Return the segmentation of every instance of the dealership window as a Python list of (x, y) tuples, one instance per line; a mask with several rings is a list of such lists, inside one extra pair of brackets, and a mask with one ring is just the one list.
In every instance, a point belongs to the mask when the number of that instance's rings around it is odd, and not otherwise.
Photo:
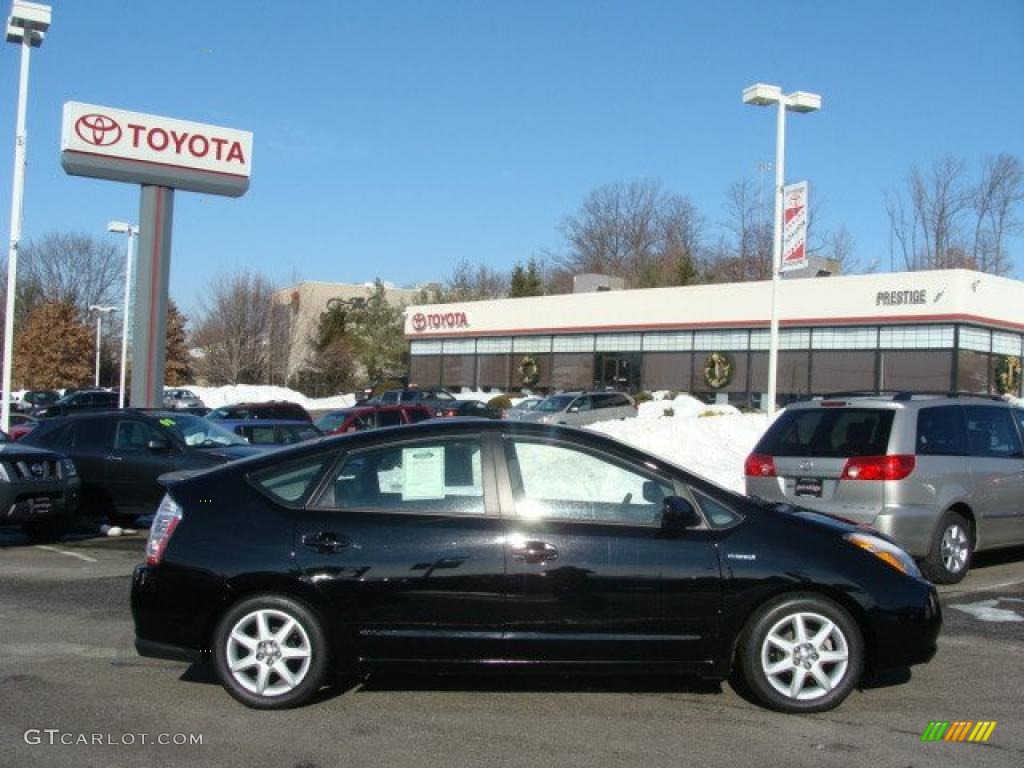
[[(780, 351), (778, 357), (777, 382), (777, 392), (781, 395), (797, 396), (808, 394), (808, 376), (810, 368), (809, 353), (805, 351)], [(768, 354), (764, 352), (750, 353), (750, 392), (767, 393), (768, 375)]]
[(539, 336), (535, 337), (517, 337), (513, 339), (513, 346), (512, 351), (515, 353), (546, 353), (551, 351), (552, 340), (550, 336)]
[(989, 354), (970, 350), (960, 350), (957, 354), (957, 377), (956, 390), (965, 392), (980, 393), (990, 393), (990, 374), (991, 362)]
[(653, 332), (643, 334), (643, 351), (690, 351), (693, 346), (693, 332)]
[(995, 354), (1021, 356), (1021, 336), (1017, 334), (1001, 332), (993, 332), (992, 337), (992, 350)]
[(892, 326), (879, 328), (879, 346), (884, 349), (907, 349), (952, 348), (954, 344), (954, 326), (936, 325), (918, 325), (914, 326)]
[(436, 386), (441, 384), (441, 365), (442, 359), (439, 355), (411, 356), (409, 368), (409, 384), (417, 386)]
[(875, 350), (862, 351), (814, 351), (811, 368), (812, 379), (811, 391), (816, 394), (846, 391), (875, 391)]
[(642, 347), (642, 335), (638, 333), (632, 333), (630, 334), (604, 334), (596, 336), (595, 343), (595, 348), (597, 352), (606, 351), (640, 351)]
[(698, 350), (716, 351), (727, 350), (746, 350), (748, 346), (748, 331), (699, 331), (694, 333), (693, 349)]
[(845, 327), (843, 328), (814, 328), (812, 334), (812, 349), (876, 349), (878, 342), (878, 329), (874, 327)]
[(642, 366), (642, 388), (649, 391), (664, 390), (689, 391), (691, 387), (691, 373), (693, 354), (685, 352), (680, 353), (672, 352), (651, 352), (644, 355)]
[(444, 355), (443, 362), (442, 385), (446, 387), (454, 387), (473, 386), (475, 382), (475, 366), (476, 360), (475, 355)]
[(982, 352), (989, 352), (991, 349), (992, 339), (992, 335), (989, 330), (962, 326), (959, 331), (959, 349), (972, 350)]
[(511, 364), (511, 356), (506, 354), (481, 354), (478, 358), (478, 379), (477, 384), (482, 387), (498, 387), (504, 389), (510, 386)]
[(509, 353), (513, 351), (512, 343), (512, 339), (508, 337), (497, 337), (493, 338), (481, 338), (477, 340), (477, 345), (476, 349), (479, 354), (492, 353)]
[(552, 340), (552, 352), (594, 352), (594, 336), (589, 334), (577, 335), (554, 336)]
[(589, 352), (582, 354), (556, 354), (552, 355), (550, 386), (556, 389), (571, 389), (590, 388), (593, 382), (594, 374), (594, 354)]
[(476, 339), (447, 339), (442, 341), (442, 352), (446, 355), (452, 354), (467, 355), (473, 355), (476, 351)]
[[(782, 329), (779, 335), (779, 349), (786, 350), (810, 349), (811, 329)], [(770, 333), (766, 330), (755, 330), (750, 332), (750, 350), (770, 350)]]
[(944, 391), (948, 389), (951, 381), (953, 358), (951, 351), (935, 350), (904, 350), (898, 349), (884, 351), (879, 354), (879, 385), (882, 391)]
[(414, 356), (419, 355), (440, 355), (442, 351), (442, 342), (433, 340), (415, 340), (410, 343), (410, 354)]

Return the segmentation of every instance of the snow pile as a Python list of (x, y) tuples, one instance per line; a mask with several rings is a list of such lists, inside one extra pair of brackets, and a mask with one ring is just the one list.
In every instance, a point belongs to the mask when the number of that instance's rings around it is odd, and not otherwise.
[(594, 423), (589, 428), (661, 457), (737, 492), (744, 491), (743, 463), (769, 424), (764, 414), (743, 414), (730, 405), (708, 405), (686, 395), (681, 395), (672, 400), (656, 400), (640, 404), (637, 418)]
[(354, 395), (348, 394), (316, 399), (308, 397), (299, 392), (285, 387), (261, 385), (228, 385), (219, 387), (207, 387), (191, 386), (185, 387), (195, 393), (207, 407), (214, 408), (242, 402), (264, 402), (274, 400), (283, 400), (296, 403), (309, 410), (320, 410), (350, 407), (355, 403)]

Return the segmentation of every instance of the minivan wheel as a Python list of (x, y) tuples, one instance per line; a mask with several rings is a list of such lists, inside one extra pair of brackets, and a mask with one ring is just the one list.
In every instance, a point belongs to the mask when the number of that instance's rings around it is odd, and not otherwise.
[(328, 665), (328, 647), (321, 623), (309, 608), (297, 600), (281, 595), (261, 595), (246, 599), (231, 608), (220, 621), (216, 630), (213, 649), (217, 674), (228, 693), (247, 706), (260, 709), (278, 709), (298, 706), (310, 700), (324, 683)]
[(957, 512), (947, 511), (941, 519), (930, 551), (921, 563), (922, 570), (931, 581), (941, 584), (952, 584), (960, 582), (967, 574), (973, 558), (973, 539), (970, 525), (965, 517)]
[(748, 690), (761, 703), (769, 708), (788, 713), (811, 713), (829, 710), (839, 705), (851, 692), (861, 676), (864, 662), (864, 646), (860, 631), (856, 623), (844, 609), (829, 599), (814, 595), (786, 596), (763, 607), (748, 622), (738, 649), (739, 670)]

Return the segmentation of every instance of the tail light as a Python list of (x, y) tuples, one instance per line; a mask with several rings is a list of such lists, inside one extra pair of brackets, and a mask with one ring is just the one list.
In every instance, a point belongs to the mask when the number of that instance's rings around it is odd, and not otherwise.
[(842, 480), (902, 480), (912, 473), (916, 465), (915, 455), (885, 455), (881, 456), (853, 457), (847, 460), (841, 476)]
[(457, 410), (453, 409), (447, 409), (442, 411), (438, 411), (438, 416), (449, 417), (453, 417), (457, 415)]
[(173, 533), (183, 516), (183, 510), (173, 499), (169, 494), (165, 494), (159, 506), (151, 526), (146, 548), (146, 563), (150, 565), (158, 564), (161, 560), (167, 545)]
[(746, 476), (751, 477), (776, 477), (776, 470), (773, 457), (769, 455), (756, 453), (752, 453), (747, 458), (744, 465), (744, 471)]

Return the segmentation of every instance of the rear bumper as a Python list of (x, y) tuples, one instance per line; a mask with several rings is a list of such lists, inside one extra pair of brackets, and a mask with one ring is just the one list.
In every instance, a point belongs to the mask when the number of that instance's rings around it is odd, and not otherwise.
[(163, 643), (136, 637), (135, 642), (136, 651), (140, 656), (174, 661), (197, 662), (207, 655), (201, 651)]
[(209, 655), (209, 636), (215, 609), (222, 595), (213, 583), (193, 580), (188, 573), (172, 569), (168, 571), (163, 564), (156, 566), (141, 564), (136, 567), (133, 574), (131, 594), (131, 608), (135, 626), (136, 648), (141, 655), (169, 659), (192, 661)]

